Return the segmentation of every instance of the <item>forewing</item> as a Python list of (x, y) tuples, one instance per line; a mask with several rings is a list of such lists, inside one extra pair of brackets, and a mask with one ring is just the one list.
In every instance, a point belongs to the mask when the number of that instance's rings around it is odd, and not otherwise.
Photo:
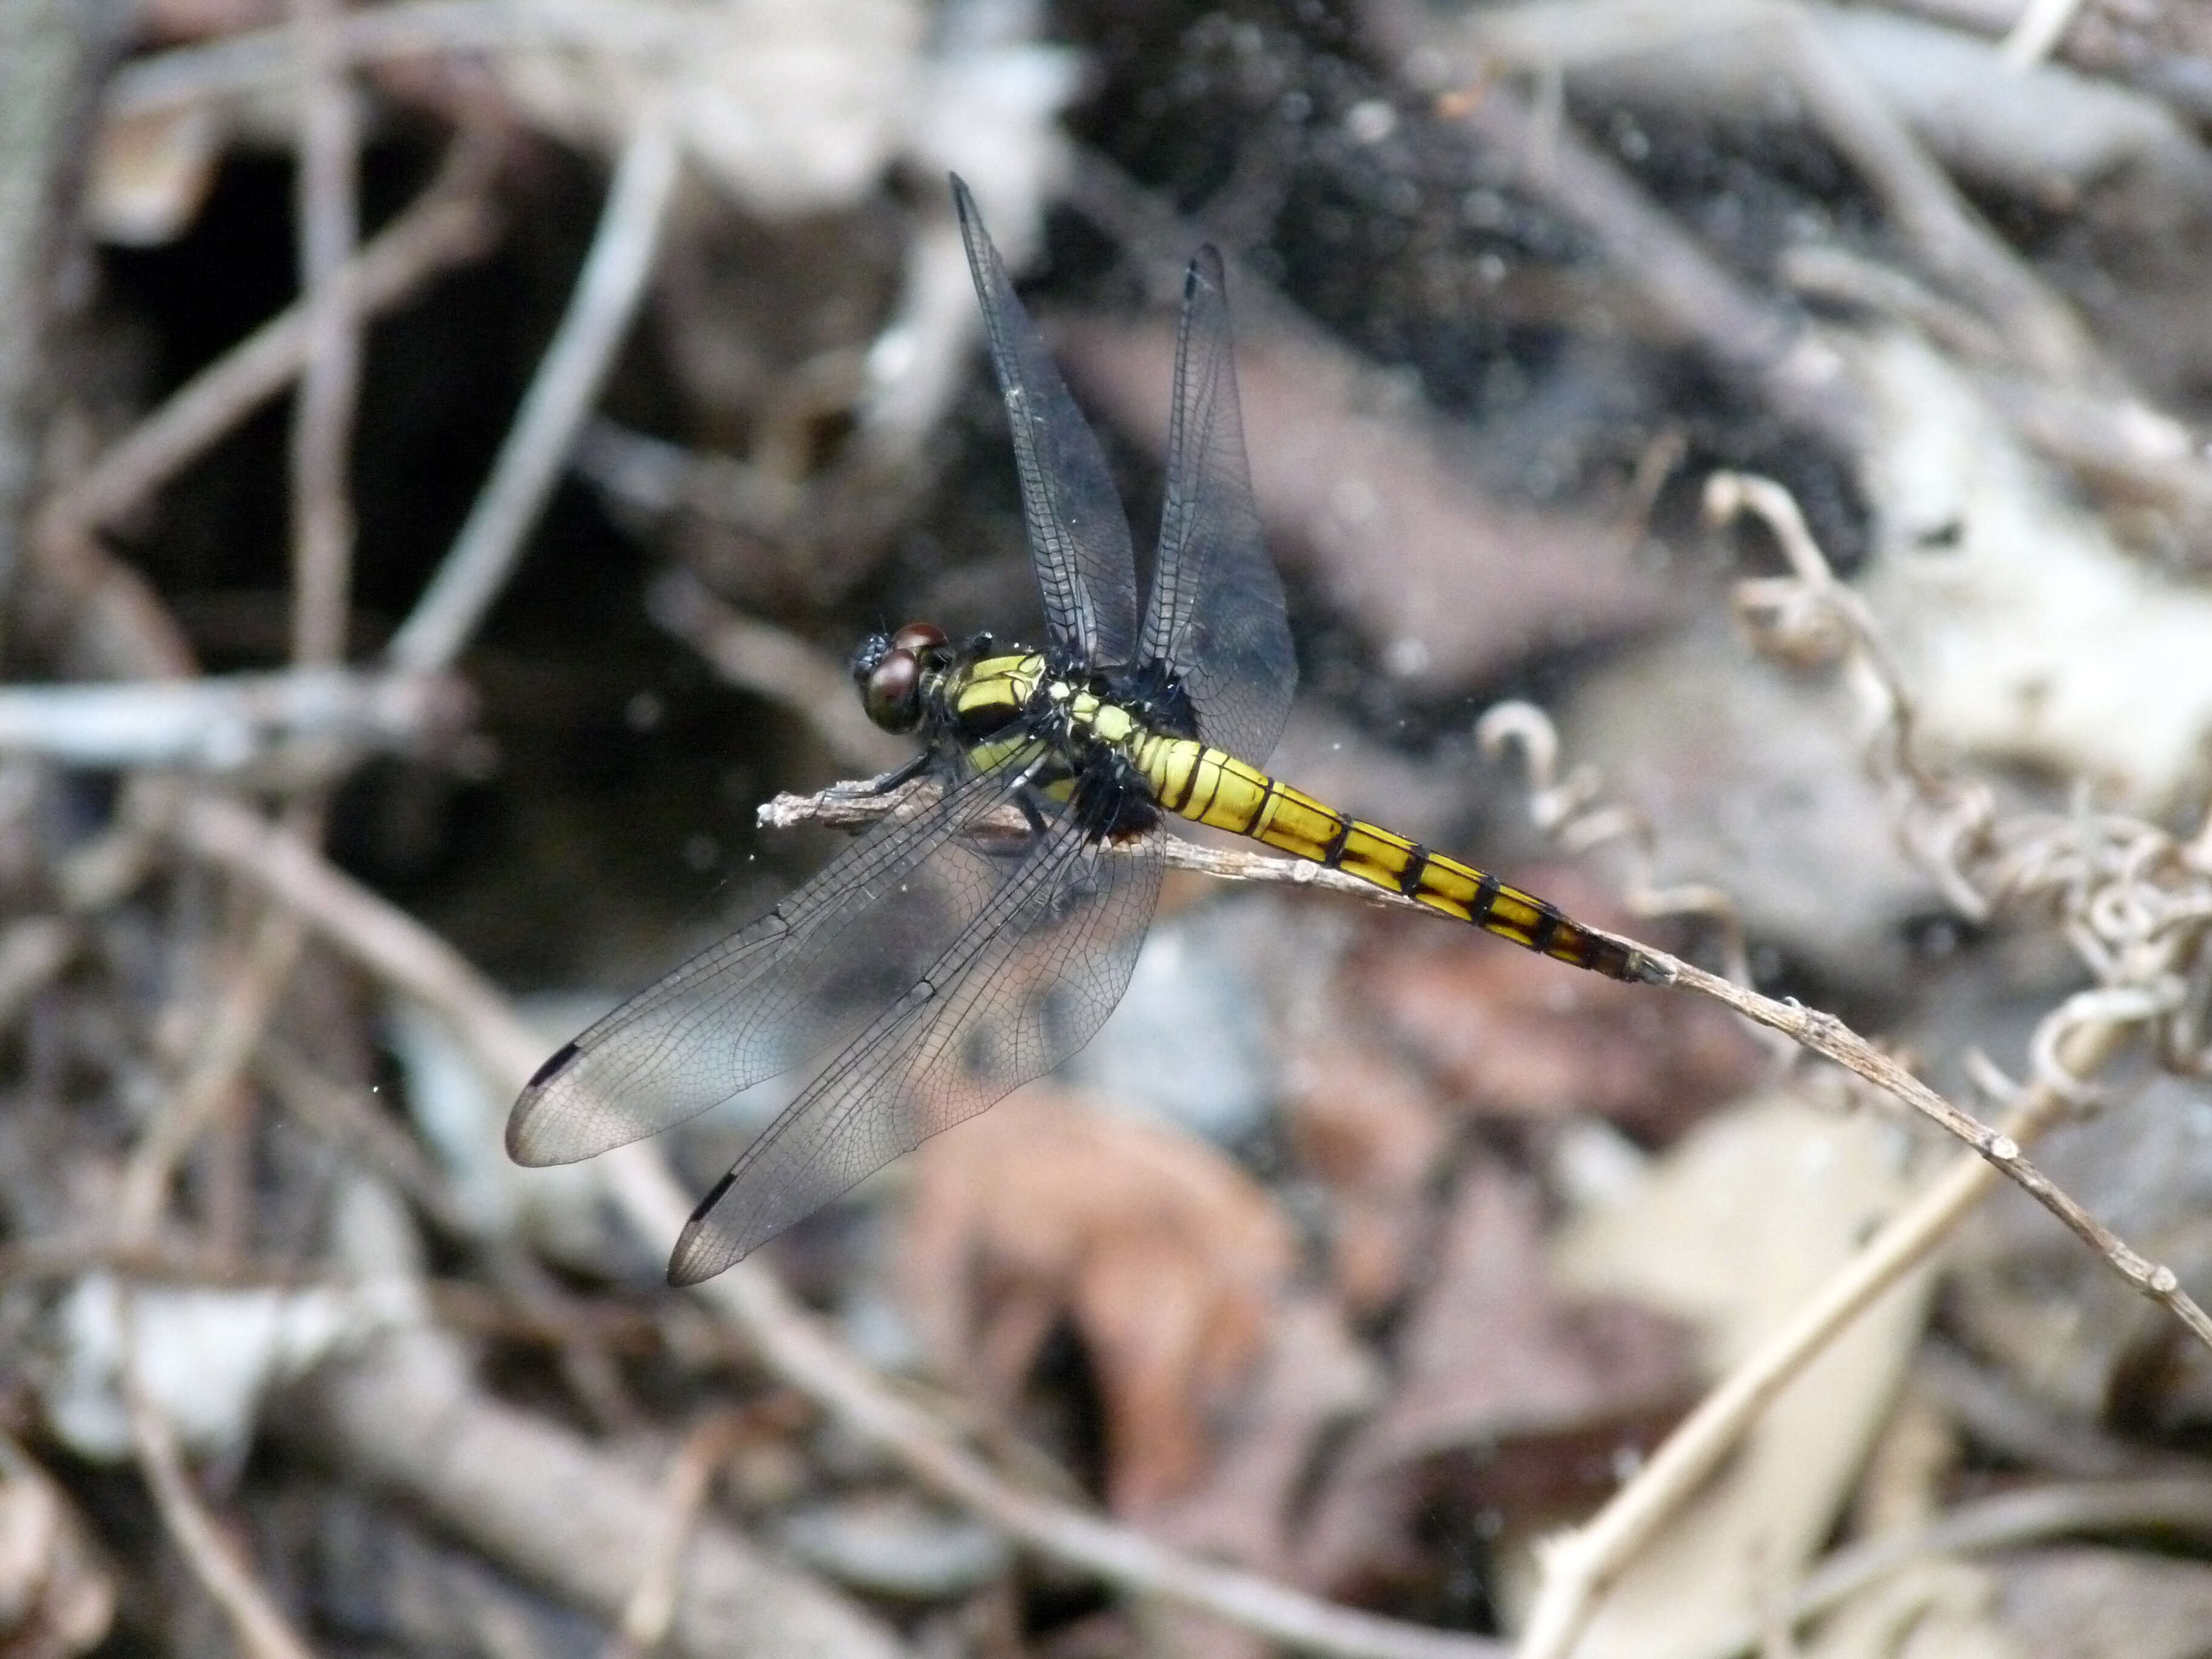
[(1170, 423), (1166, 495), (1152, 595), (1139, 647), (1139, 664), (1158, 660), (1181, 677), (1197, 713), (1199, 734), (1209, 743), (1261, 764), (1279, 735), (1295, 688), (1297, 673), (1280, 578), (1267, 555), (1249, 481), (1220, 256), (1210, 245), (1201, 249), (1187, 274)]
[(897, 996), (989, 896), (976, 871), (988, 860), (961, 839), (964, 831), (1006, 799), (1017, 759), (967, 779), (910, 817), (882, 821), (762, 919), (689, 961), (594, 1024), (550, 1059), (518, 1098), (507, 1127), (507, 1152), (527, 1166), (573, 1162), (670, 1127), (817, 1055)]
[(990, 357), (1011, 425), (1026, 523), (1050, 640), (1067, 659), (1088, 667), (1129, 664), (1136, 634), (1136, 599), (1131, 540), (1126, 517), (1097, 441), (1078, 408), (1013, 289), (966, 185), (956, 177), (952, 182), (962, 230), (985, 322)]
[(695, 1215), (678, 1241), (669, 1268), (672, 1284), (690, 1284), (718, 1273), (889, 1162), (1051, 1069), (1088, 1042), (1122, 996), (1158, 897), (1161, 865), (1158, 842), (1150, 838), (1110, 851), (1068, 819), (1052, 825), (907, 994), (854, 1039), (744, 1154)]

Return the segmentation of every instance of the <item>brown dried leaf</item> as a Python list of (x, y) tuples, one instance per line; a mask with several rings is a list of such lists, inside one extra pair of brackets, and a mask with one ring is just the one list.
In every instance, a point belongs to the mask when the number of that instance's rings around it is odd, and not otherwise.
[[(1347, 962), (1346, 987), (1474, 1112), (1515, 1118), (1598, 1114), (1650, 1140), (1668, 1140), (1713, 1108), (1751, 1088), (1764, 1068), (1763, 1053), (1733, 1015), (1706, 1003), (1654, 994), (1540, 959), (1468, 931), (1379, 917)], [(1622, 924), (1596, 894), (1563, 870), (1531, 881), (1535, 890), (1600, 927)]]
[(1290, 1135), (1303, 1166), (1328, 1188), (1332, 1199), (1331, 1275), (1345, 1306), (1358, 1316), (1376, 1314), (1397, 1299), (1407, 1282), (1410, 1260), (1429, 1223), (1425, 1193), (1446, 1143), (1446, 1127), (1425, 1085), (1405, 1065), (1339, 1032), (1304, 1042), (1286, 1066), (1285, 1103)]
[[(1371, 1355), (1352, 1338), (1338, 1308), (1318, 1296), (1294, 1295), (1284, 1300), (1274, 1316), (1268, 1353), (1255, 1369), (1244, 1396), (1228, 1412), (1215, 1456), (1200, 1484), (1146, 1516), (1146, 1528), (1150, 1534), (1200, 1556), (1230, 1561), (1276, 1578), (1288, 1577), (1294, 1568), (1292, 1525), (1299, 1498), (1324, 1437), (1339, 1423), (1373, 1401), (1382, 1382)], [(1164, 1612), (1159, 1632), (1163, 1651), (1206, 1659), (1261, 1659), (1274, 1650), (1261, 1638), (1205, 1614)]]
[[(1409, 1319), (1401, 1347), (1400, 1390), (1349, 1447), (1319, 1503), (1302, 1553), (1309, 1577), (1330, 1586), (1396, 1566), (1414, 1507), (1446, 1482), (1464, 1502), (1555, 1509), (1613, 1478), (1612, 1449), (1639, 1442), (1688, 1401), (1697, 1379), (1685, 1328), (1626, 1302), (1569, 1299), (1557, 1290), (1546, 1268), (1537, 1195), (1526, 1181), (1486, 1164), (1465, 1178), (1440, 1242), (1431, 1279)], [(1601, 1446), (1594, 1465), (1581, 1453)]]
[(945, 1371), (996, 1401), (1012, 1401), (1054, 1326), (1067, 1320), (1083, 1339), (1105, 1401), (1108, 1498), (1118, 1512), (1139, 1515), (1192, 1485), (1207, 1464), (1210, 1416), (1267, 1338), (1275, 1287), (1292, 1262), (1290, 1237), (1267, 1195), (1219, 1153), (1188, 1135), (1089, 1108), (1064, 1092), (1032, 1087), (974, 1123), (930, 1142), (919, 1161), (899, 1269), (908, 1310), (927, 1349)]

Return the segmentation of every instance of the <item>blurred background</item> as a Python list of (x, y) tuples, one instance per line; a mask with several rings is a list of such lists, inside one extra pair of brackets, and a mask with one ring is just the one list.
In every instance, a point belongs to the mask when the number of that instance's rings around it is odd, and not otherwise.
[[(2212, 1102), (2203, 1090), (2212, 779), (2212, 9), (2160, 0), (1534, 0), (1468, 6), (1419, 0), (9, 0), (0, 23), (0, 1651), (287, 1655), (1456, 1655), (2201, 1659), (2212, 1624), (2212, 1354), (2017, 1192), (1941, 1199), (1962, 1152), (1893, 1100), (1681, 990), (1614, 985), (1340, 895), (1174, 873), (1125, 1004), (1078, 1060), (795, 1229), (702, 1299), (665, 1289), (653, 1195), (702, 1193), (790, 1091), (764, 1085), (619, 1169), (517, 1170), (499, 1138), (521, 1079), (585, 1022), (771, 904), (842, 843), (839, 830), (763, 827), (762, 802), (889, 769), (907, 751), (862, 720), (843, 663), (861, 635), (915, 619), (1034, 642), (1042, 632), (1008, 442), (945, 180), (964, 177), (1107, 451), (1144, 556), (1158, 515), (1181, 273), (1203, 241), (1224, 252), (1255, 489), (1290, 596), (1301, 694), (1272, 768), (1300, 787), (1767, 994), (1829, 1011), (2025, 1144), (2062, 1188), (2190, 1290), (2212, 1288)], [(1536, 1544), (1623, 1492), (1706, 1392), (1911, 1226), (1922, 1231), (1609, 1565), (1610, 1593), (1577, 1602)]]

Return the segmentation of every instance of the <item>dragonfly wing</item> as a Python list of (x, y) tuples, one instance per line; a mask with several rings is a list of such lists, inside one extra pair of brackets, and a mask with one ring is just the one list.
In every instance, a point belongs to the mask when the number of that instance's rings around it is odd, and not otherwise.
[(996, 890), (898, 1000), (848, 1044), (774, 1124), (755, 1141), (691, 1218), (671, 1259), (670, 1282), (688, 1285), (716, 1273), (924, 1139), (985, 1109), (1017, 1087), (1047, 1073), (1088, 1041), (1122, 996), (1158, 897), (1161, 864), (1158, 842), (1148, 839), (1111, 851), (1069, 817), (1038, 836)]
[(1085, 666), (1130, 663), (1137, 630), (1133, 558), (1127, 519), (1096, 436), (1082, 416), (1014, 289), (966, 185), (955, 176), (952, 184), (965, 246), (985, 321), (989, 355), (1012, 428), (1025, 520), (1051, 642), (1066, 659)]
[(1181, 678), (1197, 714), (1200, 737), (1255, 763), (1264, 763), (1279, 734), (1295, 690), (1297, 672), (1280, 579), (1267, 552), (1249, 480), (1220, 256), (1210, 245), (1201, 249), (1188, 271), (1179, 334), (1164, 507), (1152, 595), (1139, 646), (1138, 663), (1161, 662)]
[(961, 837), (1008, 796), (1022, 757), (960, 781), (914, 815), (882, 821), (762, 919), (691, 959), (589, 1028), (547, 1061), (515, 1103), (506, 1132), (509, 1155), (527, 1166), (575, 1161), (667, 1128), (814, 1057), (905, 990), (948, 935), (960, 932), (990, 896), (989, 859)]

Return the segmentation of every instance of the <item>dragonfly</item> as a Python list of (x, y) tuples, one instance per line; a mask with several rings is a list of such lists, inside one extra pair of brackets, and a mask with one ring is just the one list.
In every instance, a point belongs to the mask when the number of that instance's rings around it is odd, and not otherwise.
[(668, 1279), (681, 1285), (714, 1276), (903, 1153), (1057, 1066), (1091, 1040), (1125, 993), (1161, 886), (1163, 821), (1172, 816), (1227, 830), (1389, 890), (1553, 960), (1626, 981), (1663, 978), (1651, 957), (1489, 873), (1328, 806), (1261, 769), (1289, 712), (1297, 676), (1282, 584), (1267, 552), (1248, 472), (1221, 256), (1209, 245), (1188, 266), (1178, 331), (1164, 506), (1147, 603), (1139, 617), (1131, 534), (1103, 452), (1018, 296), (969, 191), (956, 177), (951, 186), (1006, 413), (1045, 625), (1042, 649), (1000, 644), (985, 634), (957, 647), (939, 627), (919, 623), (863, 640), (850, 665), (867, 714), (882, 727), (921, 738), (915, 763), (866, 786), (885, 793), (928, 775), (939, 786), (901, 796), (924, 805), (889, 813), (765, 915), (690, 960), (559, 1048), (522, 1091), (507, 1127), (509, 1155), (526, 1166), (573, 1162), (674, 1127), (768, 1079), (817, 1062), (818, 1069), (700, 1204), (674, 1247)]

